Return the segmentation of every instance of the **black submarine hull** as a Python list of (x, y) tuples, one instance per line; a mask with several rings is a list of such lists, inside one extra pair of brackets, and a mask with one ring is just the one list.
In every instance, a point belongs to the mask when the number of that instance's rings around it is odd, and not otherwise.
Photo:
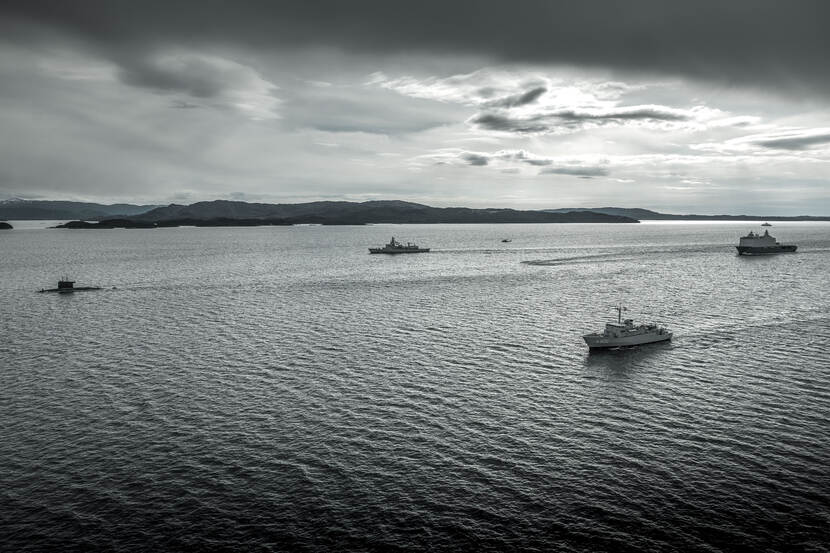
[(90, 291), (101, 290), (101, 287), (80, 287), (74, 288), (65, 288), (43, 289), (39, 290), (38, 293), (73, 293), (79, 291)]

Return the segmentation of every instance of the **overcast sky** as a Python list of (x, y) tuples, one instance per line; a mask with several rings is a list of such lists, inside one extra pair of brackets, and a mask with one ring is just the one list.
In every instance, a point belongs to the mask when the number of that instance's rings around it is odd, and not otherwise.
[(182, 203), (221, 198), (273, 202), (400, 199), (442, 206), (540, 208), (603, 206), (643, 207), (679, 213), (830, 214), (830, 30), (830, 3), (823, 1), (550, 1), (309, 1), (298, 2), (6, 1), (0, 4), (0, 198), (69, 199), (105, 202)]

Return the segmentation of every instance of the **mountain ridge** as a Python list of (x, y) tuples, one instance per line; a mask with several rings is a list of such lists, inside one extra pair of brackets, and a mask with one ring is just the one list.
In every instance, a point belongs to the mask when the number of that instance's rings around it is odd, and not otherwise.
[(721, 220), (828, 221), (830, 216), (792, 216), (667, 214), (643, 208), (599, 207), (591, 208), (580, 207), (533, 210), (519, 210), (504, 208), (433, 207), (417, 203), (399, 200), (373, 200), (362, 202), (338, 201), (322, 201), (288, 204), (259, 203), (228, 200), (218, 200), (198, 202), (192, 204), (140, 205), (124, 203), (110, 204), (56, 200), (32, 200), (13, 199), (0, 201), (0, 220), (72, 220), (95, 221), (128, 219), (148, 222), (182, 220), (247, 220), (266, 219), (286, 224), (301, 222), (330, 224), (470, 222), (633, 222), (593, 217), (597, 215), (620, 217), (636, 220)]
[(830, 221), (830, 216), (811, 216), (807, 215), (789, 216), (731, 215), (707, 215), (689, 214), (683, 215), (662, 213), (642, 208), (598, 207), (596, 208), (559, 208), (542, 210), (549, 213), (566, 213), (590, 211), (596, 213), (601, 213), (631, 217), (640, 220), (756, 220), (781, 221)]
[(125, 215), (130, 216), (139, 214), (158, 207), (157, 205), (140, 205), (124, 203), (110, 204), (104, 204), (59, 200), (29, 200), (14, 198), (15, 199), (0, 200), (0, 220), (34, 220), (85, 219), (92, 220)]
[(394, 200), (374, 200), (363, 202), (327, 201), (292, 204), (268, 204), (221, 200), (199, 202), (186, 206), (174, 204), (149, 211), (129, 218), (135, 221), (159, 223), (178, 220), (241, 220), (260, 219), (267, 224), (283, 224), (316, 223), (321, 224), (430, 223), (520, 223), (577, 222), (637, 223), (636, 219), (618, 215), (600, 214), (589, 212), (563, 213), (548, 213), (536, 210), (526, 211), (499, 208), (477, 209), (458, 207), (438, 208), (416, 203)]

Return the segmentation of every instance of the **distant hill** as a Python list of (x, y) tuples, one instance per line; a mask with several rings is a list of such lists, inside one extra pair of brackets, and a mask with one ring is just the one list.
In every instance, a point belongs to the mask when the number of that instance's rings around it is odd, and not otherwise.
[(289, 224), (308, 223), (331, 224), (410, 223), (578, 223), (587, 222), (610, 223), (636, 223), (636, 219), (624, 216), (583, 211), (576, 213), (548, 213), (541, 211), (525, 211), (502, 209), (437, 208), (415, 203), (400, 201), (334, 202), (330, 201), (293, 204), (269, 204), (219, 200), (195, 203), (188, 206), (173, 204), (155, 209), (129, 218), (136, 221), (160, 222), (182, 220), (238, 220), (261, 219), (264, 224)]
[(91, 221), (124, 220), (176, 224), (229, 224), (233, 222), (252, 224), (259, 220), (266, 224), (319, 223), (324, 224), (419, 223), (534, 223), (550, 222), (573, 223), (588, 222), (629, 223), (641, 220), (737, 220), (800, 221), (829, 221), (830, 217), (814, 216), (712, 215), (689, 215), (667, 214), (641, 208), (599, 207), (595, 208), (564, 208), (528, 211), (505, 209), (438, 208), (416, 203), (394, 200), (358, 202), (338, 201), (323, 201), (293, 204), (275, 204), (220, 200), (200, 202), (189, 205), (171, 204), (167, 206), (123, 204), (103, 204), (67, 201), (53, 201), (13, 199), (0, 201), (0, 220), (76, 220)]
[(158, 207), (153, 205), (113, 204), (108, 205), (93, 203), (66, 201), (53, 201), (13, 199), (0, 201), (0, 219), (7, 220), (48, 220), (71, 219), (94, 220), (119, 216), (134, 216)]
[(816, 216), (769, 216), (747, 215), (698, 215), (694, 214), (684, 215), (659, 213), (651, 210), (638, 208), (601, 207), (599, 208), (570, 208), (546, 209), (545, 212), (562, 214), (587, 211), (635, 218), (639, 220), (737, 220), (794, 221), (830, 221), (830, 217)]

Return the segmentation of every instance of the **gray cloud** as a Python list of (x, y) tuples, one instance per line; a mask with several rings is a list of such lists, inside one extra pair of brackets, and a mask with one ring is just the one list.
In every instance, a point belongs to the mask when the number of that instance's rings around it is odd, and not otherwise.
[[(453, 163), (449, 160), (462, 160), (466, 165), (479, 166), (510, 164), (522, 163), (536, 167), (544, 167), (538, 174), (551, 174), (575, 176), (579, 178), (591, 178), (609, 175), (609, 170), (604, 166), (562, 165), (551, 167), (555, 160), (536, 156), (524, 150), (503, 150), (492, 153), (464, 151), (456, 152), (439, 151), (431, 157), (435, 158), (434, 165), (448, 165)], [(500, 172), (520, 173), (519, 167), (503, 167)]]
[(397, 94), (384, 90), (368, 90), (360, 88), (346, 88), (316, 87), (311, 89), (295, 90), (284, 89), (281, 94), (290, 108), (285, 110), (284, 121), (289, 128), (301, 128), (306, 127), (328, 132), (345, 133), (358, 132), (385, 135), (394, 135), (420, 132), (455, 123), (458, 116), (452, 106), (442, 105), (419, 99), (407, 99), (404, 108)]
[(537, 157), (533, 157), (524, 150), (520, 150), (516, 151), (506, 151), (495, 154), (499, 159), (506, 160), (515, 160), (534, 166), (546, 166), (550, 165), (554, 162), (549, 159)]
[[(276, 112), (280, 101), (274, 94), (278, 87), (265, 79), (253, 68), (223, 57), (172, 49), (164, 54), (159, 52), (134, 58), (126, 57), (116, 60), (120, 65), (116, 74), (121, 82), (136, 87), (150, 89), (157, 92), (184, 95), (204, 101), (205, 105), (225, 109), (237, 110), (254, 119), (271, 119), (279, 117)], [(185, 108), (198, 106), (180, 99), (174, 107)]]
[(679, 111), (659, 106), (647, 106), (628, 108), (623, 107), (612, 110), (601, 112), (589, 112), (585, 111), (581, 112), (573, 110), (562, 110), (549, 114), (548, 117), (552, 117), (565, 121), (572, 121), (576, 122), (587, 121), (601, 121), (599, 122), (646, 120), (661, 121), (683, 121), (691, 119), (688, 115)]
[(176, 100), (170, 104), (170, 107), (176, 109), (197, 109), (201, 107), (196, 104), (180, 100)]
[(486, 103), (489, 107), (500, 108), (510, 108), (523, 106), (537, 101), (541, 96), (547, 92), (547, 87), (540, 86), (518, 95), (513, 95)]
[(519, 118), (493, 113), (481, 113), (470, 118), (468, 122), (480, 128), (489, 130), (524, 133), (539, 133), (548, 131), (551, 127), (545, 123), (538, 122), (538, 118), (526, 119)]
[(607, 176), (609, 173), (608, 169), (603, 167), (585, 167), (577, 166), (575, 167), (555, 167), (542, 169), (539, 174), (546, 174), (565, 175), (576, 176), (580, 178), (591, 178), (601, 176)]
[[(696, 2), (666, 2), (662, 0), (613, 1), (582, 3), (528, 0), (514, 13), (505, 12), (498, 0), (480, 0), (472, 11), (467, 4), (425, 0), (403, 6), (383, 0), (277, 2), (254, 0), (234, 3), (187, 0), (174, 3), (158, 0), (135, 2), (108, 0), (87, 0), (83, 2), (56, 2), (45, 0), (6, 0), (0, 8), (0, 20), (6, 20), (7, 36), (19, 35), (16, 25), (20, 19), (41, 23), (78, 35), (100, 46), (102, 51), (145, 52), (151, 44), (203, 45), (219, 43), (275, 51), (286, 48), (330, 47), (351, 52), (470, 54), (504, 62), (561, 63), (683, 75), (740, 84), (802, 89), (819, 94), (830, 90), (830, 73), (815, 69), (824, 66), (830, 52), (826, 23), (830, 18), (830, 4), (822, 0), (803, 0), (795, 4), (771, 0), (700, 0)], [(154, 81), (170, 87), (175, 83), (163, 78)], [(591, 40), (585, 40), (586, 29), (590, 29)]]
[(473, 116), (468, 121), (471, 125), (487, 130), (521, 133), (545, 133), (560, 130), (576, 130), (588, 124), (599, 125), (622, 124), (627, 121), (662, 122), (678, 122), (691, 120), (690, 114), (681, 110), (677, 110), (662, 106), (634, 106), (592, 111), (560, 110), (528, 116), (513, 116), (506, 112), (483, 112)]
[(211, 98), (220, 94), (228, 87), (234, 76), (218, 71), (204, 60), (200, 59), (183, 60), (179, 63), (173, 64), (163, 64), (156, 60), (141, 59), (121, 68), (120, 77), (123, 82), (131, 85), (169, 91), (183, 92), (198, 98)]
[(756, 141), (754, 143), (764, 147), (774, 149), (797, 150), (803, 150), (807, 149), (811, 146), (830, 143), (830, 133), (821, 134), (775, 138)]
[(461, 159), (465, 160), (469, 165), (478, 166), (485, 166), (489, 164), (489, 160), (488, 156), (467, 152), (460, 155)]

